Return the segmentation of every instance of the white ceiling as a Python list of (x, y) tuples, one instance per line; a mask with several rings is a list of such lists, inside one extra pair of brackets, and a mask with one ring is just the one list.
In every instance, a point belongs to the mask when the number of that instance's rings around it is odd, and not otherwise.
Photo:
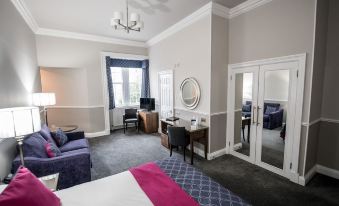
[[(132, 32), (128, 34), (124, 31), (117, 31), (110, 27), (110, 20), (114, 11), (123, 11), (125, 14), (126, 0), (24, 0), (25, 4), (40, 28), (51, 29), (88, 34), (145, 42), (200, 8), (212, 0), (130, 0), (129, 3), (131, 12), (136, 12), (140, 14), (142, 19), (145, 23), (145, 28), (140, 32)], [(218, 3), (230, 8), (244, 2), (246, 0), (213, 0)]]

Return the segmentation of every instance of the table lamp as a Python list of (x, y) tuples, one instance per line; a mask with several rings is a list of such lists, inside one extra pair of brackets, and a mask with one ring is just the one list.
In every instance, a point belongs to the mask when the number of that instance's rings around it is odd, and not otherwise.
[(36, 106), (43, 107), (43, 109), (45, 120), (46, 125), (48, 126), (47, 106), (51, 106), (56, 104), (56, 102), (55, 93), (33, 93), (32, 99), (33, 101), (33, 105)]
[(10, 108), (0, 109), (0, 138), (15, 138), (18, 144), (20, 153), (21, 164), (24, 166), (24, 162), (23, 151), (22, 146), (25, 135), (28, 135), (41, 130), (40, 113), (39, 108), (35, 107), (19, 107), (15, 108)]

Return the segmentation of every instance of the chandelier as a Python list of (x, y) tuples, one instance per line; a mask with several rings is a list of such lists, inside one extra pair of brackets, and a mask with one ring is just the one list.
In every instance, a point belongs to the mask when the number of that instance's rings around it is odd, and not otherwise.
[(128, 0), (126, 0), (126, 21), (127, 22), (123, 23), (123, 13), (119, 11), (115, 11), (111, 20), (111, 25), (114, 29), (119, 30), (123, 29), (124, 31), (125, 29), (128, 34), (131, 31), (135, 31), (140, 32), (144, 25), (143, 21), (140, 21), (140, 15), (136, 13), (133, 13), (129, 14)]

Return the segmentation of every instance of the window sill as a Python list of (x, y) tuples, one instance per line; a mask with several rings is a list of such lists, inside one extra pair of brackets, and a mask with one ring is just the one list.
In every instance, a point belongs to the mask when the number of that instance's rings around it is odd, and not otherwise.
[(141, 106), (138, 104), (134, 105), (120, 105), (115, 107), (115, 109), (123, 109), (134, 108), (138, 108)]

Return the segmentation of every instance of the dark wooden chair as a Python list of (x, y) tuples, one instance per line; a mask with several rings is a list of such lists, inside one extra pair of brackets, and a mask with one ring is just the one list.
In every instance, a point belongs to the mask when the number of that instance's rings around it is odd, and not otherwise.
[(137, 109), (125, 109), (125, 114), (123, 116), (124, 132), (125, 133), (127, 129), (128, 125), (128, 124), (133, 123), (134, 123), (136, 128), (138, 131), (139, 133), (139, 118), (137, 113)]
[(175, 146), (178, 150), (178, 148), (181, 147), (183, 148), (184, 158), (184, 162), (185, 160), (186, 148), (189, 144), (189, 138), (187, 138), (186, 133), (185, 127), (172, 127), (170, 126), (167, 128), (169, 140), (170, 154), (171, 157), (172, 155), (172, 151)]

